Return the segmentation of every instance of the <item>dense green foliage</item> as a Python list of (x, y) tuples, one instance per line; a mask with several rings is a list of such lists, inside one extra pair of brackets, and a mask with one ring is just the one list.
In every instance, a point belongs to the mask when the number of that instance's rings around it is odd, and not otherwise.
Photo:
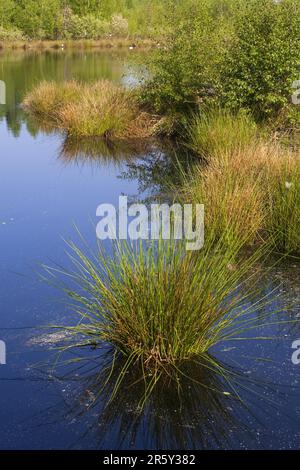
[(172, 0), (43, 0), (38, 1), (32, 0), (0, 0), (0, 27), (7, 29), (20, 29), (28, 39), (79, 39), (83, 38), (92, 39), (97, 39), (106, 35), (123, 37), (129, 35), (137, 35), (143, 37), (153, 37), (161, 36), (165, 30), (166, 21), (173, 7), (181, 12), (183, 3)]
[(276, 119), (282, 116), (284, 120), (298, 119), (298, 108), (291, 105), (292, 83), (299, 78), (300, 54), (298, 45), (300, 40), (300, 0), (283, 0), (279, 3), (272, 0), (240, 0), (236, 1), (226, 0), (206, 0), (200, 1), (187, 1), (183, 18), (175, 18), (176, 27), (172, 27), (165, 42), (165, 47), (160, 49), (150, 61), (151, 79), (146, 82), (143, 94), (144, 101), (152, 106), (158, 111), (185, 114), (203, 108), (203, 104), (219, 103), (223, 107), (228, 107), (234, 111), (244, 109), (253, 114), (257, 121)]
[(298, 121), (299, 107), (291, 106), (292, 83), (299, 78), (300, 56), (298, 45), (300, 38), (300, 0), (183, 0), (73, 0), (0, 0), (0, 40), (39, 39), (98, 39), (108, 37), (144, 37), (155, 38), (160, 47), (150, 56), (148, 66), (151, 72), (147, 76), (142, 95), (142, 101), (157, 112), (182, 116), (186, 117), (190, 110), (194, 112), (213, 102), (234, 112), (242, 108), (254, 116), (256, 121), (271, 120), (293, 124)]
[(157, 111), (164, 112), (174, 110), (181, 112), (196, 107), (205, 100), (214, 98), (218, 85), (218, 76), (222, 59), (225, 52), (226, 40), (231, 34), (231, 28), (227, 9), (216, 8), (216, 0), (203, 0), (202, 2), (196, 1), (187, 1), (185, 5), (184, 16), (177, 16), (176, 11), (170, 19), (169, 28), (170, 32), (167, 37), (165, 47), (158, 50), (148, 64), (151, 70), (152, 80), (147, 81), (143, 95), (145, 101), (152, 104)]
[(223, 82), (223, 100), (234, 108), (247, 108), (256, 115), (257, 119), (263, 119), (276, 114), (290, 103), (292, 82), (299, 78), (300, 60), (299, 42), (300, 38), (300, 2), (296, 0), (285, 0), (276, 4), (273, 0), (253, 0), (246, 2), (244, 8), (235, 19), (235, 37), (226, 53), (221, 77)]

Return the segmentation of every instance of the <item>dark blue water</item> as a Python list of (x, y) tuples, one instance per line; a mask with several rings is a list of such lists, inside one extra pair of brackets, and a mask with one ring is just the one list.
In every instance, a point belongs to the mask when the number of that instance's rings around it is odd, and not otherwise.
[[(143, 149), (103, 149), (95, 142), (83, 148), (65, 142), (63, 136), (43, 134), (26, 121), (19, 104), (26, 90), (43, 78), (60, 79), (76, 77), (87, 80), (103, 77), (119, 82), (131, 83), (130, 57), (91, 52), (41, 54), (3, 54), (0, 58), (0, 79), (7, 82), (8, 104), (1, 107), (0, 140), (0, 337), (7, 344), (7, 365), (0, 365), (0, 449), (6, 449), (135, 448), (161, 449), (226, 448), (298, 448), (300, 444), (300, 393), (299, 379), (300, 367), (292, 364), (292, 342), (300, 337), (300, 328), (297, 324), (262, 328), (259, 335), (271, 335), (280, 339), (231, 343), (221, 346), (214, 352), (218, 359), (243, 373), (236, 386), (242, 401), (237, 401), (221, 381), (219, 388), (224, 385), (224, 393), (215, 394), (196, 384), (200, 371), (193, 365), (186, 373), (196, 381), (183, 383), (180, 401), (173, 385), (164, 384), (154, 393), (142, 415), (137, 414), (137, 391), (131, 386), (135, 371), (130, 372), (115, 402), (105, 408), (107, 397), (101, 393), (95, 406), (89, 406), (106, 377), (99, 375), (104, 358), (90, 352), (96, 363), (83, 373), (74, 369), (64, 378), (49, 375), (44, 365), (54, 360), (53, 353), (33, 338), (45, 333), (40, 327), (51, 323), (66, 324), (71, 321), (68, 309), (57, 300), (60, 294), (40, 280), (34, 272), (40, 263), (59, 263), (68, 266), (64, 239), (76, 238), (74, 223), (92, 245), (95, 241), (96, 208), (101, 202), (117, 204), (120, 194), (135, 196), (146, 181), (149, 185), (149, 175), (157, 173), (157, 158), (163, 159), (163, 169), (168, 156), (155, 150), (148, 153)], [(269, 309), (283, 309), (288, 301), (294, 306), (284, 319), (293, 318), (298, 314), (300, 291), (299, 265), (291, 262), (272, 271), (272, 275), (263, 281), (266, 293), (279, 283), (286, 300), (274, 300)], [(203, 379), (212, 385), (219, 381), (218, 377), (207, 376)], [(157, 157), (152, 168), (153, 154)]]

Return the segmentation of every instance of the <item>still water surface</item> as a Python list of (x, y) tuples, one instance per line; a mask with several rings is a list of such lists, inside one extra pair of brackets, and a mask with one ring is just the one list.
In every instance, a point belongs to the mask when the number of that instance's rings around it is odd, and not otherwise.
[[(89, 407), (89, 399), (97, 393), (97, 384), (87, 383), (78, 373), (75, 380), (49, 380), (37, 365), (51, 359), (52, 353), (32, 340), (40, 331), (37, 327), (54, 323), (65, 324), (70, 321), (67, 309), (57, 302), (57, 293), (36, 278), (34, 271), (39, 263), (57, 262), (68, 266), (64, 239), (74, 238), (74, 223), (78, 226), (88, 241), (94, 244), (95, 234), (93, 226), (97, 206), (102, 203), (117, 204), (120, 193), (134, 197), (142, 191), (146, 194), (154, 188), (155, 176), (162, 171), (170, 171), (171, 154), (161, 149), (104, 148), (102, 143), (94, 141), (81, 145), (77, 142), (68, 142), (60, 135), (43, 133), (25, 118), (20, 106), (24, 93), (43, 79), (62, 80), (76, 78), (83, 80), (105, 78), (128, 85), (133, 83), (134, 62), (128, 53), (87, 51), (71, 52), (3, 52), (0, 56), (0, 79), (7, 83), (7, 105), (0, 107), (0, 337), (7, 345), (7, 365), (0, 366), (0, 449), (7, 449), (91, 449), (104, 448), (115, 449), (238, 448), (298, 448), (300, 444), (300, 392), (299, 379), (300, 367), (291, 363), (291, 343), (300, 337), (300, 327), (273, 327), (261, 332), (281, 337), (281, 341), (251, 342), (223, 346), (214, 352), (219, 359), (245, 371), (248, 378), (239, 388), (244, 407), (227, 395), (214, 394), (197, 385), (183, 384), (180, 401), (174, 388), (167, 386), (153, 394), (144, 413), (138, 416), (135, 391), (124, 384), (116, 402), (104, 409), (105, 397), (100, 395), (96, 406)], [(300, 264), (292, 262), (278, 268), (264, 281), (266, 293), (281, 282), (281, 290), (293, 304), (292, 316), (297, 316), (300, 296)], [(206, 376), (203, 381), (213, 384), (218, 378)], [(198, 370), (187, 370), (187, 375), (197, 378)], [(279, 307), (279, 300), (268, 307), (274, 309)], [(89, 374), (98, 373), (100, 366)]]

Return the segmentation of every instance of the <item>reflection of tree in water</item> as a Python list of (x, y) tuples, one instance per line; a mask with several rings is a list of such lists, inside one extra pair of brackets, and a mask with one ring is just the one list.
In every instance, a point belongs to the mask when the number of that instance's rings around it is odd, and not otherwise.
[[(115, 141), (111, 142), (102, 138), (77, 138), (65, 137), (60, 148), (59, 157), (66, 165), (72, 164), (83, 165), (87, 164), (97, 166), (105, 163), (126, 164), (125, 168), (120, 175), (121, 179), (138, 181), (139, 187), (139, 192), (138, 196), (144, 193), (150, 198), (160, 196), (167, 200), (173, 200), (176, 183), (182, 176), (179, 169), (183, 170), (188, 168), (195, 162), (194, 158), (187, 150), (180, 148), (175, 144), (168, 141), (162, 141), (134, 139)], [(49, 125), (40, 123), (40, 125), (44, 132), (50, 132)]]
[(155, 198), (160, 196), (165, 200), (173, 201), (174, 197), (174, 187), (180, 187), (183, 172), (187, 171), (195, 161), (195, 157), (186, 149), (177, 145), (176, 143), (162, 142), (159, 149), (155, 149), (151, 152), (136, 161), (132, 161), (128, 163), (126, 171), (121, 174), (121, 178), (131, 180), (137, 180), (139, 183), (139, 194), (146, 193)]

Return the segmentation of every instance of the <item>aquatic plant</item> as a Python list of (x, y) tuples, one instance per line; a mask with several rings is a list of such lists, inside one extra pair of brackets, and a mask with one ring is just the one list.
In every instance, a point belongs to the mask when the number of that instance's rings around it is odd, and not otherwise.
[(107, 139), (134, 139), (152, 136), (156, 120), (147, 113), (139, 109), (136, 99), (133, 93), (107, 80), (101, 80), (92, 84), (86, 84), (73, 81), (60, 83), (52, 82), (42, 82), (37, 87), (27, 94), (23, 102), (23, 107), (29, 114), (37, 117), (43, 123), (47, 123), (73, 137), (103, 137)]
[(288, 155), (271, 173), (267, 179), (267, 212), (268, 216), (266, 220), (268, 233), (275, 249), (283, 253), (299, 253), (300, 247), (300, 159), (292, 155)]
[[(126, 359), (125, 364), (115, 385), (115, 392), (120, 385), (128, 368), (132, 366), (139, 366), (143, 372), (141, 379), (145, 382), (145, 399), (163, 373), (170, 374), (170, 370), (180, 375), (181, 364), (188, 360), (204, 357), (218, 343), (246, 337), (246, 331), (257, 328), (258, 318), (253, 314), (266, 299), (250, 304), (249, 299), (250, 293), (245, 287), (251, 285), (251, 295), (255, 284), (249, 272), (263, 252), (256, 252), (246, 259), (237, 258), (244, 245), (244, 239), (229, 231), (217, 240), (208, 233), (204, 249), (198, 252), (186, 252), (184, 243), (175, 240), (132, 244), (125, 242), (115, 242), (113, 253), (109, 255), (100, 244), (97, 253), (85, 252), (72, 243), (70, 256), (74, 269), (46, 268), (55, 281), (59, 275), (58, 286), (63, 289), (72, 302), (72, 308), (78, 319), (74, 326), (56, 326), (69, 334), (61, 351), (89, 346), (104, 348), (109, 345)], [(265, 320), (277, 312), (260, 315), (259, 325), (263, 325)]]
[(23, 103), (24, 109), (31, 114), (51, 123), (59, 125), (58, 114), (61, 109), (70, 102), (76, 102), (80, 96), (80, 87), (78, 82), (74, 81), (59, 83), (52, 81), (41, 81), (35, 89), (28, 93), (25, 98)]
[(191, 170), (183, 176), (183, 181), (180, 191), (180, 196), (184, 202), (203, 203), (205, 207), (206, 232), (213, 232), (214, 236), (218, 238), (229, 229), (239, 237), (243, 237), (250, 244), (254, 242), (257, 238), (259, 230), (261, 230), (265, 222), (265, 209), (264, 196), (261, 186), (261, 180), (259, 176), (255, 179), (248, 172), (248, 167), (243, 167), (240, 163), (238, 159), (230, 158), (229, 159), (212, 161), (209, 165), (200, 164), (193, 166)]
[(249, 145), (221, 151), (206, 165), (200, 164), (193, 166), (190, 171), (183, 175), (180, 196), (185, 202), (201, 202), (206, 206), (206, 231), (213, 231), (218, 237), (229, 227), (238, 235), (248, 236), (248, 244), (257, 241), (266, 242), (276, 250), (286, 254), (300, 251), (300, 240), (298, 229), (300, 222), (299, 216), (300, 200), (300, 155), (299, 150), (286, 149), (276, 142), (259, 140)]

